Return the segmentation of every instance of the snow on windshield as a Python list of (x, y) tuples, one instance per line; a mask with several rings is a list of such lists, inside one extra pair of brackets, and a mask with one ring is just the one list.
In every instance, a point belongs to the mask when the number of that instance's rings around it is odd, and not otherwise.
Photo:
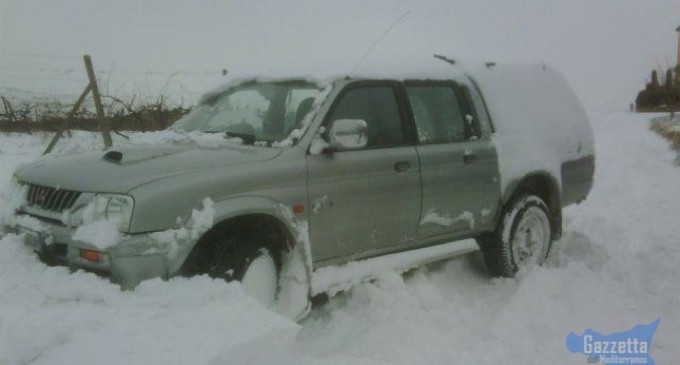
[(190, 132), (224, 133), (228, 136), (239, 138), (246, 144), (256, 144), (284, 146), (293, 143), (280, 143), (289, 138), (300, 138), (311, 119), (306, 117), (313, 112), (314, 107), (320, 105), (319, 96), (325, 93), (317, 83), (301, 80), (277, 81), (263, 81), (251, 80), (235, 84), (219, 92), (208, 94), (193, 111), (178, 121), (172, 128), (177, 131)]
[[(295, 126), (287, 135), (281, 135), (280, 139), (270, 142), (254, 142), (256, 146), (270, 145), (274, 147), (286, 147), (294, 145), (296, 141), (304, 135), (314, 117), (332, 89), (332, 82), (309, 78), (305, 79), (296, 79), (298, 84), (305, 86), (291, 88), (290, 99), (286, 100), (287, 106), (284, 113), (283, 125)], [(224, 133), (205, 133), (200, 130), (187, 131), (177, 127), (181, 120), (168, 129), (154, 132), (132, 132), (126, 131), (121, 134), (112, 134), (114, 149), (122, 147), (167, 145), (178, 146), (194, 146), (202, 148), (219, 148), (242, 145), (246, 142), (243, 137), (233, 133), (229, 136)], [(87, 151), (100, 150), (104, 147), (100, 134), (76, 130), (72, 132), (72, 136), (65, 136), (56, 144), (55, 148), (46, 158), (66, 154), (81, 153)], [(53, 135), (49, 133), (38, 132), (33, 136), (13, 133), (5, 134), (12, 137), (11, 145), (2, 147), (13, 148), (19, 146), (23, 148), (43, 148), (48, 145)], [(217, 97), (246, 82), (273, 83), (285, 83), (287, 79), (251, 79), (246, 80), (242, 79), (233, 81), (222, 87), (205, 95), (198, 104), (202, 105), (208, 98)], [(235, 109), (244, 108), (248, 105), (246, 96), (253, 96), (249, 90), (249, 95), (245, 94), (234, 100)], [(306, 115), (302, 115), (302, 103), (309, 104), (309, 99), (313, 93), (314, 98)], [(295, 116), (295, 124), (291, 124), (292, 116)], [(28, 162), (28, 158), (20, 162)], [(236, 112), (243, 113), (242, 109)]]

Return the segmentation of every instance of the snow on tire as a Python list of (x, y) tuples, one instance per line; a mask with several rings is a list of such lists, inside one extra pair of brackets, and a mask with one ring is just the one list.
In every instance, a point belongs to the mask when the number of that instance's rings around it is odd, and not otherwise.
[(270, 309), (274, 304), (277, 298), (279, 269), (275, 259), (267, 248), (261, 248), (255, 251), (249, 250), (250, 255), (243, 257), (244, 261), (242, 271), (243, 273), (240, 279), (242, 285), (246, 293), (265, 307)]
[(533, 195), (523, 195), (513, 200), (504, 213), (497, 230), (493, 233), (479, 239), (479, 243), (484, 255), (485, 262), (490, 273), (495, 276), (514, 277), (520, 268), (536, 264), (542, 265), (548, 256), (552, 240), (552, 236), (549, 209), (542, 199)]
[(279, 280), (282, 263), (282, 252), (276, 249), (265, 232), (249, 226), (238, 225), (231, 225), (207, 233), (195, 247), (187, 259), (182, 270), (184, 276), (190, 276), (206, 274), (212, 277), (222, 279), (228, 282), (233, 281), (240, 281), (246, 293), (265, 307), (270, 308), (275, 304), (279, 293)]

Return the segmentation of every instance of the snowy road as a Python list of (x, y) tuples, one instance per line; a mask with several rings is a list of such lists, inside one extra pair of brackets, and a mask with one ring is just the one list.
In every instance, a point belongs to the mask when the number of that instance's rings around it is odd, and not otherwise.
[[(323, 364), (586, 364), (585, 356), (568, 353), (564, 341), (569, 332), (581, 333), (588, 327), (602, 333), (623, 331), (641, 323), (662, 319), (650, 351), (657, 364), (674, 364), (680, 338), (680, 167), (673, 165), (676, 154), (668, 148), (668, 143), (648, 130), (647, 117), (624, 113), (590, 113), (596, 137), (597, 161), (596, 184), (588, 201), (565, 210), (564, 238), (555, 247), (549, 265), (524, 273), (520, 279), (489, 279), (477, 254), (411, 272), (403, 277), (387, 272), (374, 283), (362, 284), (317, 308), (299, 325), (257, 307), (241, 290), (239, 284), (226, 284), (203, 278), (146, 281), (135, 292), (123, 292), (105, 280), (86, 273), (69, 274), (65, 268), (47, 268), (11, 235), (0, 240), (0, 364), (230, 364), (234, 363)], [(0, 179), (8, 180), (14, 165), (32, 159), (47, 142), (33, 138), (0, 136)]]

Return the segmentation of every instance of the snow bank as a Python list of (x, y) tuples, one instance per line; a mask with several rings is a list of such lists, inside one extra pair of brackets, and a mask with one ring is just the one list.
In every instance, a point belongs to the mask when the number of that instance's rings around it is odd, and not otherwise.
[[(670, 115), (663, 115), (652, 119), (650, 123), (650, 128), (671, 141), (676, 149), (680, 149), (680, 116), (676, 115), (674, 117), (670, 117)], [(679, 156), (677, 161), (680, 161), (680, 156)]]
[(95, 275), (79, 272), (72, 274), (65, 268), (49, 268), (38, 262), (31, 251), (22, 245), (16, 236), (10, 235), (0, 240), (0, 323), (0, 364), (92, 364), (208, 364), (221, 355), (237, 349), (245, 342), (267, 337), (273, 331), (283, 338), (294, 338), (298, 330), (297, 325), (264, 309), (246, 295), (239, 284), (229, 284), (206, 277), (178, 278), (165, 282), (158, 280), (144, 282), (133, 292), (121, 292), (118, 287)]
[[(94, 275), (43, 266), (13, 235), (0, 239), (0, 364), (36, 363), (41, 364), (79, 363), (182, 364), (385, 364), (566, 364), (585, 363), (585, 356), (569, 353), (565, 347), (566, 334), (592, 328), (604, 333), (617, 332), (661, 318), (661, 323), (652, 343), (651, 354), (658, 364), (674, 364), (680, 335), (680, 282), (674, 278), (680, 276), (680, 225), (680, 197), (677, 190), (680, 169), (672, 164), (677, 154), (669, 149), (667, 141), (649, 131), (647, 117), (623, 113), (591, 114), (596, 137), (598, 163), (592, 195), (582, 204), (565, 209), (564, 235), (545, 267), (529, 271), (520, 279), (489, 279), (478, 254), (420, 269), (401, 276), (388, 269), (378, 272), (373, 282), (355, 284), (350, 290), (313, 309), (300, 326), (264, 310), (245, 296), (239, 284), (227, 284), (204, 277), (146, 281), (133, 292), (122, 292), (114, 285)], [(30, 149), (10, 150), (7, 146), (33, 146), (32, 138), (0, 136), (1, 173), (5, 173), (24, 156), (32, 157)]]
[(460, 363), (483, 364), (564, 364), (585, 363), (585, 356), (568, 353), (564, 344), (569, 331), (581, 332), (589, 327), (605, 333), (620, 331), (661, 318), (661, 324), (654, 338), (651, 353), (657, 364), (673, 363), (680, 334), (680, 284), (675, 278), (680, 272), (680, 227), (676, 224), (680, 213), (680, 197), (677, 192), (680, 170), (672, 164), (675, 154), (669, 150), (666, 142), (647, 131), (646, 117), (622, 113), (592, 115), (599, 165), (592, 194), (583, 204), (565, 209), (565, 231), (546, 266), (527, 273), (520, 279), (489, 279), (478, 254), (417, 271), (404, 277), (386, 275), (375, 282), (355, 286), (348, 294), (337, 297), (324, 307), (316, 308), (305, 322), (293, 351), (283, 363), (315, 363), (408, 364), (418, 363), (441, 364)]
[(329, 266), (316, 269), (312, 278), (311, 292), (313, 295), (324, 293), (332, 297), (343, 291), (347, 291), (358, 284), (380, 278), (387, 274), (402, 273), (427, 263), (479, 250), (474, 240), (465, 240), (426, 248), (377, 257), (366, 260), (350, 262), (340, 266)]

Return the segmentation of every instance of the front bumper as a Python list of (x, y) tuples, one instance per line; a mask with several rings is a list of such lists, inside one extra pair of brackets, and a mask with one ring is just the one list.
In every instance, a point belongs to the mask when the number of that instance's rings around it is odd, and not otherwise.
[[(75, 229), (53, 222), (40, 220), (40, 229), (30, 228), (19, 223), (12, 227), (5, 227), (5, 231), (19, 234), (24, 238), (24, 243), (35, 251), (45, 264), (66, 266), (75, 271), (80, 269), (108, 277), (124, 289), (131, 289), (138, 285), (141, 281), (158, 277), (165, 279), (169, 277), (168, 267), (173, 266), (168, 263), (167, 255), (161, 253), (154, 249), (154, 243), (149, 234), (139, 234), (121, 235), (118, 242), (111, 247), (103, 251), (90, 244), (72, 239)], [(97, 263), (81, 257), (81, 250), (100, 251), (100, 259)]]

